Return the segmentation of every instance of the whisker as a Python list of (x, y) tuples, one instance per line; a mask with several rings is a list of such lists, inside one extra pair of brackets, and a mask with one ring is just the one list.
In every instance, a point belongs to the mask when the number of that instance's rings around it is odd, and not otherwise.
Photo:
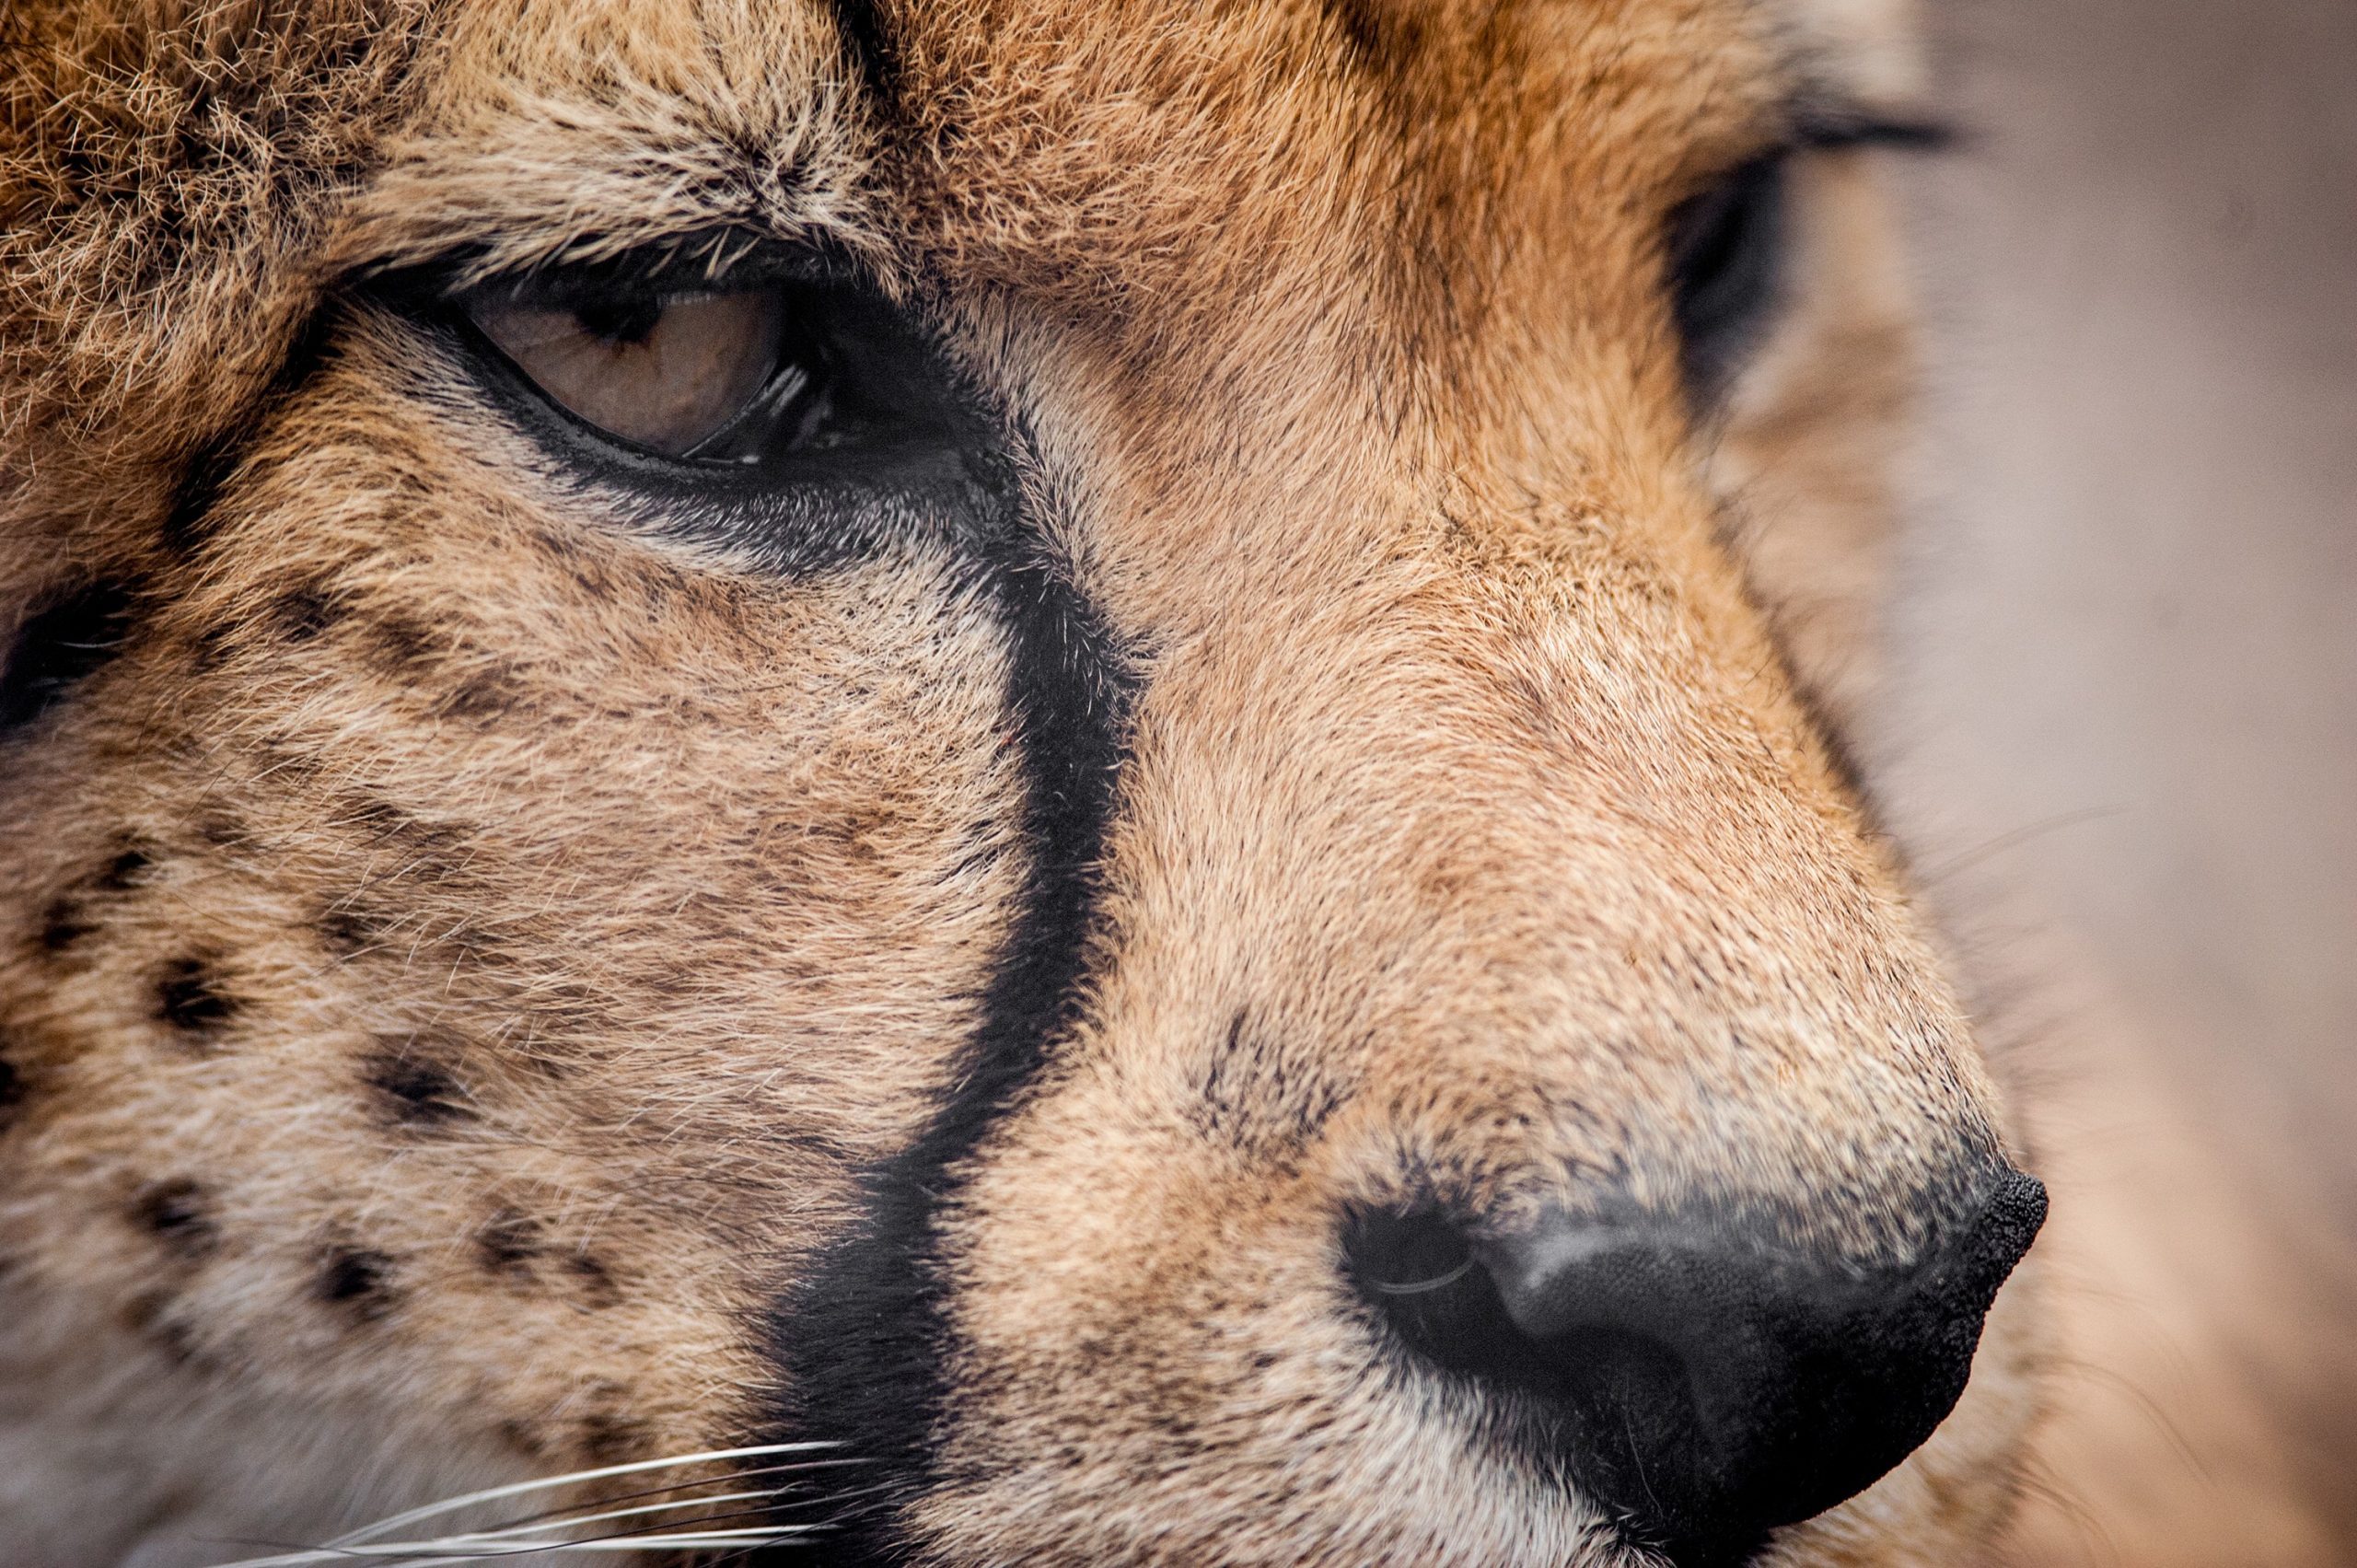
[(1926, 886), (1935, 887), (1996, 855), (2061, 830), (2124, 815), (2128, 807), (2118, 806), (2096, 806), (2067, 811), (2018, 827), (1916, 871), (1916, 878)]
[(589, 1548), (631, 1551), (652, 1545), (676, 1550), (684, 1536), (738, 1539), (759, 1545), (816, 1533), (819, 1527), (768, 1525), (723, 1530), (712, 1527), (737, 1520), (765, 1516), (765, 1509), (737, 1509), (693, 1520), (611, 1530), (584, 1537), (537, 1537), (525, 1530), (503, 1530), (456, 1536), (435, 1544), (462, 1546), (468, 1555), (477, 1558), (509, 1556), (560, 1550), (576, 1551)]
[(627, 1463), (492, 1488), (427, 1504), (389, 1517), (325, 1543), (330, 1549), (354, 1545), (424, 1520), (510, 1497), (620, 1476), (742, 1458), (768, 1458), (784, 1454), (812, 1452), (842, 1446), (833, 1442), (809, 1442), (794, 1444), (762, 1445)]
[[(710, 1463), (811, 1453), (841, 1447), (830, 1441), (752, 1446), (632, 1462), (490, 1488), (445, 1499), (386, 1517), (314, 1548), (225, 1563), (221, 1568), (306, 1568), (357, 1561), (390, 1561), (400, 1565), (460, 1562), (544, 1551), (681, 1551), (722, 1545), (742, 1548), (799, 1539), (823, 1527), (806, 1524), (779, 1524), (728, 1530), (679, 1530), (675, 1525), (649, 1525), (644, 1529), (675, 1533), (609, 1532), (601, 1538), (531, 1537), (530, 1532), (553, 1530), (631, 1516), (676, 1512), (698, 1505), (783, 1496), (786, 1485), (716, 1495), (706, 1494), (632, 1508), (613, 1509), (613, 1503), (745, 1481), (760, 1475), (779, 1475), (856, 1462), (847, 1458), (768, 1466), (644, 1489), (627, 1495), (549, 1509), (501, 1527), (424, 1539), (391, 1540), (381, 1539), (415, 1525), (497, 1502), (602, 1480)], [(762, 1510), (741, 1510), (684, 1524), (702, 1525), (753, 1516)], [(585, 1507), (610, 1510), (582, 1516)]]
[[(610, 1507), (670, 1493), (689, 1491), (700, 1487), (743, 1482), (772, 1476), (797, 1475), (816, 1470), (865, 1465), (873, 1460), (846, 1457), (734, 1470), (699, 1480), (680, 1481), (550, 1508), (517, 1518), (503, 1528), (513, 1528), (537, 1523), (555, 1522), (586, 1508)], [(772, 1488), (759, 1494), (783, 1500), (790, 1488), (790, 1483)], [(682, 1499), (680, 1506), (696, 1499)]]
[[(667, 1503), (645, 1504), (625, 1508), (616, 1508), (568, 1519), (525, 1520), (478, 1533), (493, 1537), (514, 1536), (555, 1527), (560, 1522), (567, 1527), (602, 1523), (613, 1520), (683, 1511), (690, 1508), (773, 1497), (774, 1491), (763, 1489), (722, 1493), (706, 1497), (685, 1498)], [(733, 1514), (690, 1521), (694, 1524), (710, 1524), (718, 1518), (741, 1516), (750, 1511), (741, 1510)]]
[(1436, 1276), (1422, 1280), (1396, 1283), (1368, 1280), (1367, 1284), (1378, 1293), (1388, 1295), (1407, 1295), (1432, 1293), (1447, 1287), (1469, 1276), (1478, 1265), (1472, 1259)]
[(389, 1563), (394, 1568), (420, 1568), (429, 1564), (489, 1561), (549, 1552), (656, 1552), (787, 1544), (822, 1533), (825, 1527), (811, 1525), (770, 1525), (720, 1529), (691, 1529), (667, 1534), (621, 1531), (598, 1538), (531, 1539), (461, 1535), (412, 1541), (365, 1543), (354, 1546), (324, 1548), (222, 1565), (226, 1568), (319, 1568), (356, 1562)]

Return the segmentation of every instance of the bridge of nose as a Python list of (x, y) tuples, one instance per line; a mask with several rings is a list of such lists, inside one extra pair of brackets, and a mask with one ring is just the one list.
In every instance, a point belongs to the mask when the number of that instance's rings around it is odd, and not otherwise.
[[(1724, 561), (1671, 559), (1657, 523), (1621, 537), (1593, 517), (1537, 557), (1469, 559), (1441, 547), (1382, 561), (1275, 603), (1228, 607), (1204, 633), (1152, 663), (1139, 702), (1133, 756), (1107, 862), (1108, 915), (1119, 933), (1098, 1013), (1107, 1033), (1178, 1043), (1192, 1074), (1179, 1091), (1240, 1093), (1239, 1072), (1329, 1080), (1333, 1096), (1375, 1079), (1571, 1086), (1619, 1139), (1653, 1106), (1682, 1122), (1657, 1130), (1664, 1168), (1690, 1161), (1713, 1116), (1780, 1143), (1854, 1144), (1864, 1165), (1904, 1151), (1893, 1118), (1978, 1120), (1985, 1104), (1962, 1018), (1754, 629), (1727, 626)], [(1484, 546), (1506, 555), (1523, 518)]]

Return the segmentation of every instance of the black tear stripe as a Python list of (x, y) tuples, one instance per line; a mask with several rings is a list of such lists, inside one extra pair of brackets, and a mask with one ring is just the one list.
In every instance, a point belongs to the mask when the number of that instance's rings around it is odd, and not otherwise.
[(833, 0), (838, 28), (854, 70), (871, 99), (878, 121), (887, 122), (899, 96), (899, 61), (895, 44), (881, 15), (888, 0)]
[(331, 337), (340, 319), (337, 311), (325, 305), (314, 308), (294, 334), (287, 353), (268, 383), (248, 407), (221, 432), (189, 454), (171, 504), (161, 524), (158, 540), (167, 555), (182, 560), (199, 553), (212, 534), (215, 506), (267, 422), (284, 403), (298, 393), (329, 361)]
[[(36, 610), (0, 655), (0, 739), (23, 729), (66, 699), (75, 686), (112, 659), (129, 641), (146, 585), (125, 579), (103, 579), (72, 588)], [(280, 366), (249, 408), (219, 436), (189, 453), (157, 536), (167, 555), (181, 559), (202, 549), (221, 494), (270, 415), (307, 383), (325, 360), (331, 312), (319, 308), (302, 324)]]
[[(972, 567), (1004, 621), (1010, 645), (1007, 710), (1025, 771), (1024, 833), (1032, 864), (998, 964), (984, 993), (981, 1023), (947, 1076), (952, 1086), (926, 1129), (905, 1153), (865, 1176), (862, 1220), (775, 1309), (768, 1326), (774, 1354), (789, 1374), (778, 1424), (785, 1436), (842, 1443), (842, 1485), (815, 1488), (801, 1520), (830, 1525), (815, 1554), (830, 1565), (899, 1562), (905, 1555), (896, 1537), (900, 1512), (937, 1481), (934, 1437), (946, 1398), (947, 1322), (936, 1217), (967, 1181), (966, 1163), (991, 1130), (1017, 1106), (1083, 1006), (1102, 849), (1112, 814), (1139, 679), (1134, 663), (1086, 598), (1039, 528), (1016, 516), (1007, 530), (980, 545)], [(808, 1563), (814, 1548), (781, 1548), (761, 1562)], [(857, 1493), (857, 1502), (830, 1507), (828, 1492)]]
[(101, 581), (81, 587), (54, 598), (28, 617), (9, 645), (0, 649), (0, 739), (27, 727), (64, 701), (76, 685), (111, 660), (127, 642), (134, 618), (134, 588), (122, 581)]

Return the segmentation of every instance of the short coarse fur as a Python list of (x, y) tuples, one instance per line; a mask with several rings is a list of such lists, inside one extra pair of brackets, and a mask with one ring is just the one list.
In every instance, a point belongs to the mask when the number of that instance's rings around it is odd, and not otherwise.
[[(500, 1481), (781, 1437), (838, 1443), (872, 1471), (809, 1499), (846, 1543), (923, 1562), (1637, 1562), (1563, 1476), (1497, 1447), (1375, 1333), (1336, 1264), (1343, 1215), (1440, 1202), (1494, 1225), (1603, 1200), (1731, 1216), (1857, 1270), (1922, 1255), (2020, 1140), (1837, 741), (1864, 702), (1908, 364), (1906, 315), (1868, 154), (1796, 153), (1792, 275), (1748, 367), (1706, 409), (1681, 379), (1663, 239), (1682, 203), (1812, 121), (1915, 112), (1905, 18), (1883, 5), (1615, 0), (1573, 5), (899, 3), (893, 2), (18, 4), (0, 22), (0, 1548), (16, 1563), (201, 1562), (211, 1540), (325, 1536), (373, 1509)], [(468, 368), (464, 336), (405, 293), (756, 244), (821, 254), (922, 330), (976, 446), (923, 517), (879, 509), (822, 552), (768, 553), (569, 459)], [(1963, 1403), (1921, 1451), (1855, 1501), (1777, 1536), (1779, 1563), (1955, 1562), (1995, 1539), (2014, 1506), (2047, 1356), (2034, 1267), (1998, 1299)]]

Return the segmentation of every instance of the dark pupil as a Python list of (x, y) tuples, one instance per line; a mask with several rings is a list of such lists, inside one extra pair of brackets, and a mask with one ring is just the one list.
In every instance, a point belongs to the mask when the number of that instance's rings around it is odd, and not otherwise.
[(1721, 389), (1762, 322), (1775, 296), (1783, 215), (1784, 159), (1772, 154), (1740, 167), (1715, 187), (1681, 205), (1671, 216), (1669, 255), (1676, 321), (1680, 332), (1683, 366), (1689, 388), (1705, 399)]
[(585, 331), (608, 343), (633, 345), (646, 342), (663, 314), (663, 305), (654, 297), (641, 297), (591, 302), (576, 308), (575, 315)]

